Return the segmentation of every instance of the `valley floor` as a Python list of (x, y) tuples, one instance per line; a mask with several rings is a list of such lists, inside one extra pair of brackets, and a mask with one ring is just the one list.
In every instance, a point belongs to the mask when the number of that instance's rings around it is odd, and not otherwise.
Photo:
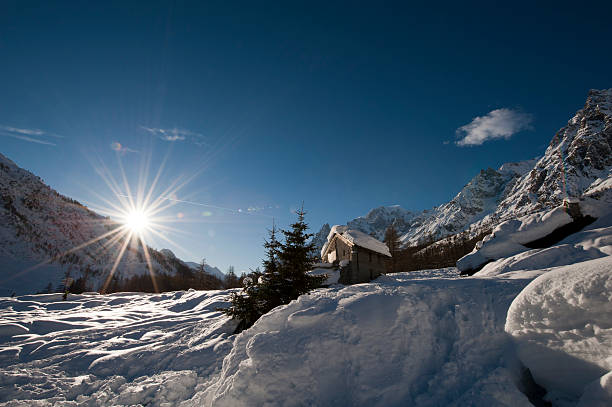
[[(228, 291), (191, 291), (157, 294), (120, 293), (102, 296), (95, 294), (72, 295), (64, 302), (59, 294), (34, 295), (0, 299), (0, 405), (83, 405), (214, 406), (261, 405), (321, 405), (511, 406), (532, 405), (524, 393), (524, 368), (517, 355), (515, 340), (505, 330), (508, 308), (534, 277), (505, 276), (459, 278), (456, 268), (384, 275), (372, 283), (320, 289), (262, 317), (253, 327), (236, 336), (231, 335), (236, 325), (215, 309), (225, 306)], [(579, 397), (554, 396), (557, 405), (577, 405)], [(591, 261), (609, 268), (611, 257)]]

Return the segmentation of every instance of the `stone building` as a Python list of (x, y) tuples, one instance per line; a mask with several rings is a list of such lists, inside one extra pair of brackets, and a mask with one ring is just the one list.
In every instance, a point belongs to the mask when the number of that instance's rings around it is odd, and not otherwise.
[(386, 264), (391, 257), (388, 247), (382, 242), (358, 230), (349, 229), (345, 226), (340, 226), (336, 225), (331, 229), (326, 243), (321, 251), (321, 255), (323, 263), (330, 263), (338, 267), (340, 274), (338, 282), (344, 284), (352, 284), (368, 282), (377, 277), (386, 271)]

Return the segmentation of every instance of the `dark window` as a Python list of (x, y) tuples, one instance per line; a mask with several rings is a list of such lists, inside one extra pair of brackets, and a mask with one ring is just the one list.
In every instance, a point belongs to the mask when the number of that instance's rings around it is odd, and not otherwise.
[(343, 249), (343, 258), (346, 254), (346, 250)]
[(372, 253), (368, 253), (369, 255), (369, 262), (372, 262)]

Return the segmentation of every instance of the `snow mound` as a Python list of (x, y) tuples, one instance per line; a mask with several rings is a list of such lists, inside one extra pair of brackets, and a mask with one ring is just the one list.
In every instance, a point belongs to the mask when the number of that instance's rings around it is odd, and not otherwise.
[(564, 394), (576, 399), (582, 395), (586, 385), (612, 370), (612, 257), (608, 256), (603, 258), (564, 266), (542, 275), (530, 283), (517, 297), (509, 307), (505, 330), (513, 336), (517, 344), (519, 358), (531, 371), (536, 382), (552, 392)]
[(476, 399), (469, 405), (490, 406), (497, 399), (499, 405), (528, 405), (528, 401), (513, 383), (511, 374), (503, 365), (504, 354), (511, 344), (510, 338), (503, 331), (507, 307), (517, 293), (528, 283), (524, 280), (458, 279), (456, 271), (448, 270), (446, 279), (409, 278), (410, 273), (382, 277), (373, 283), (316, 291), (265, 315), (250, 328), (236, 337), (232, 351), (224, 361), (221, 374), (212, 386), (191, 401), (196, 404), (224, 406), (269, 405), (360, 405), (383, 406), (406, 405), (422, 406), (463, 405), (466, 401)]
[(599, 219), (581, 231), (569, 236), (554, 246), (548, 248), (530, 250), (486, 264), (475, 276), (494, 276), (528, 270), (538, 270), (542, 273), (554, 267), (577, 263), (612, 255), (612, 216), (608, 215)]
[(338, 283), (340, 278), (340, 272), (339, 268), (327, 267), (316, 267), (307, 273), (312, 276), (320, 276), (325, 275), (327, 276), (326, 280), (321, 285), (328, 286)]
[(489, 261), (512, 256), (527, 250), (524, 244), (540, 239), (550, 234), (557, 229), (572, 222), (572, 218), (562, 205), (550, 211), (537, 213), (524, 217), (503, 222), (496, 227), (493, 232), (476, 245), (473, 251), (458, 260), (457, 267), (463, 272), (476, 269)]
[(609, 407), (612, 403), (612, 372), (610, 372), (595, 381), (586, 387), (583, 395), (580, 399), (577, 407)]

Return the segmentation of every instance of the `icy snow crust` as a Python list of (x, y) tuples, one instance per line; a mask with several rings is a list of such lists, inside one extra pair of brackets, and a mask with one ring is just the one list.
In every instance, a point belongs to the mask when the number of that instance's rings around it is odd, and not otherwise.
[(528, 283), (524, 280), (476, 279), (459, 279), (455, 268), (438, 272), (437, 278), (402, 273), (382, 278), (373, 283), (319, 291), (301, 297), (287, 306), (278, 308), (263, 317), (251, 328), (238, 336), (216, 383), (194, 400), (204, 405), (227, 406), (270, 405), (355, 405), (382, 406), (405, 405), (429, 406), (444, 405), (530, 405), (525, 396), (518, 391), (504, 362), (504, 356), (510, 345), (509, 337), (502, 333), (507, 307), (517, 293)]

